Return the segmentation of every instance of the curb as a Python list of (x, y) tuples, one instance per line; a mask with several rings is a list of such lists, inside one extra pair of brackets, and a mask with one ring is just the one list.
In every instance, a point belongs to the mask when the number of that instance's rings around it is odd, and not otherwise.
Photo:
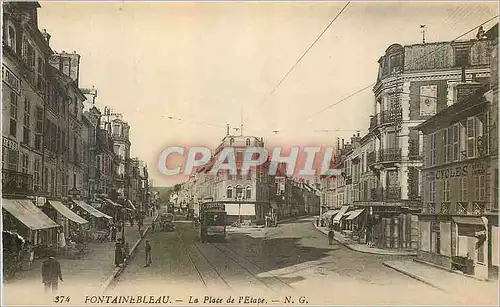
[(419, 281), (432, 287), (439, 290), (444, 292), (449, 293), (448, 291), (436, 285), (431, 282), (427, 281), (427, 280), (416, 275), (404, 270), (390, 264), (386, 262), (382, 262), (383, 265), (396, 271), (409, 277)]
[[(117, 278), (123, 273), (128, 264), (126, 263), (121, 266), (115, 269), (112, 274), (108, 277), (101, 287), (102, 291), (105, 292), (115, 283)], [(135, 253), (137, 249), (149, 232), (151, 228), (150, 224), (144, 231), (142, 237), (138, 239), (132, 248), (128, 256), (127, 261), (130, 261)], [(158, 213), (153, 219), (152, 221), (155, 222), (158, 217)]]
[[(361, 250), (355, 248), (350, 244), (340, 241), (338, 238), (334, 237), (334, 240), (349, 249), (360, 253), (376, 255), (395, 256), (417, 256), (417, 252), (411, 253), (382, 253), (374, 251), (362, 250)], [(314, 228), (323, 234), (327, 235), (327, 234), (323, 232), (323, 230), (319, 228), (316, 224), (317, 223), (313, 223)]]
[(482, 282), (490, 282), (493, 280), (480, 278), (477, 277), (465, 274), (462, 274), (453, 270), (452, 269), (441, 266), (435, 264), (421, 259), (416, 258), (412, 260), (417, 263), (426, 265), (431, 266), (437, 269), (443, 270), (447, 272), (455, 274), (463, 277), (470, 278), (477, 281)]

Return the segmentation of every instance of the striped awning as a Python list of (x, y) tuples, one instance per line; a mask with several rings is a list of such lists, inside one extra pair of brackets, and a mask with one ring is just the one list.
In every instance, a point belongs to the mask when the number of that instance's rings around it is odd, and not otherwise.
[(2, 208), (8, 212), (23, 224), (32, 230), (36, 230), (60, 227), (58, 224), (53, 221), (44, 213), (38, 208), (28, 199), (6, 199), (2, 198)]
[(335, 215), (340, 211), (338, 210), (330, 210), (326, 211), (324, 214), (323, 212), (322, 218), (329, 218)]
[(333, 222), (336, 223), (340, 222), (341, 219), (347, 211), (348, 211), (349, 207), (347, 204), (346, 206), (342, 206), (341, 208), (335, 217), (334, 216)]
[(358, 210), (351, 211), (349, 216), (345, 219), (348, 220), (353, 220), (359, 216), (363, 213), (365, 209), (356, 209)]
[(75, 213), (72, 211), (62, 203), (58, 201), (49, 200), (49, 204), (56, 210), (61, 214), (70, 220), (74, 222), (79, 224), (83, 224), (88, 223), (88, 221), (79, 216)]
[(107, 215), (96, 209), (84, 202), (79, 200), (73, 200), (73, 202), (86, 211), (95, 217), (100, 218), (112, 219), (112, 217)]

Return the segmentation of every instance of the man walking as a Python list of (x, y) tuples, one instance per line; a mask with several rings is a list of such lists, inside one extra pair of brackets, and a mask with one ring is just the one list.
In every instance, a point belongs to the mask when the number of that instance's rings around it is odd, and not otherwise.
[(149, 267), (150, 266), (152, 262), (151, 253), (151, 247), (150, 243), (148, 239), (146, 239), (145, 242), (145, 251), (146, 263), (145, 267)]
[(60, 264), (55, 258), (53, 253), (51, 253), (48, 259), (42, 263), (42, 280), (46, 294), (51, 288), (53, 293), (57, 292), (58, 286), (58, 280), (63, 281)]

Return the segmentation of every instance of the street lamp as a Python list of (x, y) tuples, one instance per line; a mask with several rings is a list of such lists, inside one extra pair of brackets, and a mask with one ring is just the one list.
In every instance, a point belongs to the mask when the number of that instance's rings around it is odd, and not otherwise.
[(238, 201), (239, 209), (239, 224), (241, 227), (241, 202), (243, 195), (243, 190), (241, 186), (237, 186), (236, 189), (236, 197)]

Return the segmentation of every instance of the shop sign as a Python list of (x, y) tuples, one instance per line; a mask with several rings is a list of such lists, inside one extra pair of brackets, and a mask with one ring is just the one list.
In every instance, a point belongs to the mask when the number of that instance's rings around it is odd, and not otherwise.
[(203, 211), (208, 210), (225, 210), (225, 205), (222, 203), (208, 203), (203, 205), (202, 208)]
[(3, 143), (2, 143), (4, 148), (5, 147), (12, 150), (17, 150), (18, 148), (18, 143), (8, 138), (4, 137), (2, 139)]
[(470, 174), (474, 175), (481, 174), (485, 174), (485, 166), (483, 162), (477, 162), (475, 163), (461, 166), (446, 168), (441, 169), (434, 171), (427, 172), (426, 177), (427, 180), (446, 180), (451, 178), (468, 176)]
[(19, 95), (20, 93), (20, 79), (8, 68), (4, 65), (2, 67), (2, 80), (13, 90)]

